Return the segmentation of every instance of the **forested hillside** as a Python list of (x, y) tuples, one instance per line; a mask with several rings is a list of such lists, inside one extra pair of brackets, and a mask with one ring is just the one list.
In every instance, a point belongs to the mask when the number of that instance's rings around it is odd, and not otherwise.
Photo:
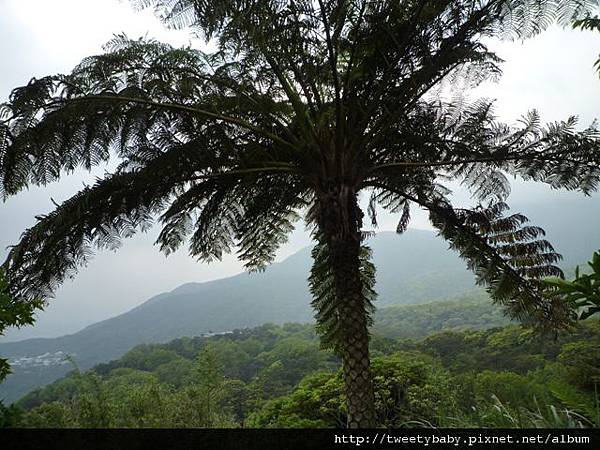
[[(0, 343), (0, 354), (25, 363), (13, 367), (14, 372), (0, 387), (0, 397), (12, 402), (35, 387), (47, 384), (67, 373), (70, 366), (62, 361), (68, 353), (82, 369), (119, 357), (134, 346), (143, 343), (166, 342), (177, 337), (198, 335), (260, 325), (265, 323), (308, 322), (313, 318), (306, 278), (312, 263), (308, 248), (281, 262), (270, 266), (264, 273), (239, 275), (206, 283), (191, 283), (154, 297), (125, 314), (97, 323), (74, 334), (51, 339), (33, 339), (10, 343)], [(441, 329), (421, 308), (415, 317), (412, 309), (395, 308), (380, 310), (387, 305), (406, 305), (453, 298), (474, 288), (474, 279), (456, 253), (448, 250), (447, 244), (432, 232), (410, 229), (402, 235), (386, 232), (379, 233), (369, 240), (377, 270), (378, 311), (376, 321), (379, 328), (392, 336), (403, 337), (419, 337)], [(587, 221), (575, 237), (570, 231), (570, 217), (553, 214), (554, 209), (538, 204), (524, 204), (523, 209), (532, 212), (536, 223), (546, 226), (549, 238), (565, 256), (565, 268), (584, 262), (589, 255), (588, 242), (599, 242), (599, 230)], [(506, 324), (499, 310), (492, 310), (486, 302), (471, 306), (455, 318), (448, 309), (444, 327), (451, 328), (457, 323), (465, 324), (467, 313), (470, 318), (466, 326), (477, 327)], [(575, 204), (583, 211), (598, 210), (597, 203), (579, 199)], [(431, 306), (441, 315), (442, 305)]]
[[(309, 249), (305, 249), (260, 273), (244, 274), (205, 283), (189, 283), (167, 293), (157, 295), (138, 307), (126, 313), (90, 326), (75, 334), (49, 339), (36, 339), (0, 344), (0, 354), (23, 364), (14, 366), (14, 372), (0, 387), (0, 397), (12, 401), (37, 386), (52, 382), (67, 372), (69, 366), (61, 363), (60, 355), (69, 354), (83, 370), (118, 357), (136, 345), (144, 343), (158, 343), (185, 336), (196, 336), (208, 333), (232, 331), (237, 328), (254, 327), (266, 323), (311, 322), (313, 318), (307, 279), (312, 264)], [(452, 297), (474, 288), (474, 278), (456, 253), (448, 250), (447, 244), (430, 231), (411, 230), (401, 236), (391, 233), (379, 233), (370, 240), (378, 270), (377, 274), (378, 308), (390, 305), (423, 303)]]
[[(14, 426), (56, 427), (337, 427), (345, 424), (343, 387), (338, 357), (320, 349), (311, 325), (287, 324), (282, 326), (268, 325), (208, 338), (181, 338), (166, 344), (137, 346), (121, 358), (84, 373), (75, 370), (66, 378), (29, 394), (5, 412), (5, 421)], [(516, 326), (483, 330), (447, 331), (416, 340), (394, 339), (378, 332), (374, 334), (372, 344), (379, 424), (387, 426), (494, 426), (511, 427), (588, 426), (598, 423), (597, 400), (594, 396), (594, 384), (600, 371), (600, 322), (583, 323), (574, 333), (556, 340), (539, 338)]]
[[(475, 290), (457, 297), (431, 303), (420, 305), (385, 307), (378, 309), (375, 316), (375, 328), (388, 336), (411, 338), (418, 338), (435, 331), (470, 328), (483, 328), (502, 325), (508, 322), (499, 309), (492, 304), (487, 296), (481, 291)], [(0, 386), (0, 397), (8, 401), (14, 401), (36, 387), (44, 385), (59, 378), (72, 369), (72, 364), (65, 359), (68, 353), (53, 353), (42, 357), (37, 360), (16, 360), (20, 365), (13, 366), (14, 373)], [(81, 355), (70, 355), (73, 361), (83, 369), (89, 368), (80, 363)], [(49, 361), (52, 363), (44, 366), (44, 361)], [(107, 351), (100, 347), (97, 352)], [(112, 338), (117, 340), (118, 336)]]
[[(6, 328), (42, 321), (45, 305), (71, 288), (72, 300), (93, 296), (82, 308), (106, 305), (84, 318), (71, 303), (54, 317), (78, 317), (68, 330), (59, 319), (49, 338), (0, 343), (0, 428), (211, 428), (540, 427), (600, 427), (600, 253), (594, 253), (590, 274), (565, 280), (564, 272), (586, 261), (599, 245), (600, 131), (597, 116), (598, 79), (586, 77), (579, 60), (596, 58), (597, 46), (591, 39), (573, 40), (556, 29), (600, 32), (600, 0), (454, 0), (450, 1), (280, 0), (125, 0), (135, 14), (118, 31), (112, 9), (105, 25), (99, 10), (54, 4), (37, 17), (33, 9), (2, 8), (0, 15), (20, 24), (6, 36), (10, 52), (28, 56), (0, 75), (0, 85), (11, 88), (0, 102), (0, 199), (19, 204), (4, 215), (19, 225), (2, 227), (11, 242), (0, 262), (0, 338)], [(143, 251), (132, 251), (121, 268), (104, 273), (89, 261), (143, 232), (152, 237), (131, 244), (152, 243), (166, 256), (183, 251), (180, 265), (158, 266)], [(276, 265), (295, 229), (302, 222), (309, 247)], [(123, 277), (146, 290), (139, 297), (118, 281)], [(193, 264), (226, 264), (198, 276)], [(92, 281), (69, 284), (87, 265)], [(26, 191), (41, 193), (29, 205)], [(23, 38), (37, 40), (29, 52)], [(250, 272), (215, 280), (237, 270)]]

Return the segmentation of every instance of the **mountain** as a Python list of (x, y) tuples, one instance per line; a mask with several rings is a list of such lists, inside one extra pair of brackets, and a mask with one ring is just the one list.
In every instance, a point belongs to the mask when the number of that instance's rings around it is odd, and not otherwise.
[[(0, 387), (0, 398), (14, 400), (35, 386), (53, 381), (72, 368), (71, 364), (64, 361), (64, 353), (69, 354), (82, 370), (118, 357), (137, 344), (148, 342), (165, 342), (175, 338), (228, 331), (238, 328), (253, 327), (266, 323), (307, 322), (313, 320), (309, 293), (306, 280), (311, 266), (310, 249), (304, 249), (280, 263), (268, 267), (264, 272), (239, 275), (209, 282), (185, 284), (170, 292), (158, 295), (126, 313), (92, 325), (74, 334), (50, 339), (31, 339), (0, 344), (0, 354), (12, 359), (14, 372)], [(378, 306), (420, 303), (461, 293), (474, 288), (474, 278), (456, 254), (447, 249), (447, 244), (432, 232), (412, 229), (400, 236), (390, 232), (379, 233), (369, 241), (377, 268)]]
[[(203, 337), (183, 337), (161, 344), (142, 344), (131, 349), (118, 359), (96, 365), (91, 369), (96, 373), (109, 378), (118, 373), (126, 377), (117, 385), (122, 386), (128, 383), (138, 383), (141, 379), (135, 375), (131, 379), (132, 369), (160, 373), (160, 381), (179, 387), (186, 383), (187, 373), (194, 370), (192, 362), (203, 345), (209, 343), (218, 356), (228, 378), (250, 383), (262, 370), (266, 370), (276, 361), (286, 368), (283, 372), (270, 372), (277, 377), (278, 388), (275, 392), (282, 393), (281, 386), (286, 385), (290, 391), (309, 370), (330, 369), (337, 366), (339, 359), (330, 354), (318, 351), (318, 338), (311, 324), (286, 323), (282, 325), (270, 324)], [(441, 332), (454, 332), (480, 330), (508, 325), (509, 321), (502, 313), (499, 307), (492, 304), (481, 289), (448, 300), (416, 305), (399, 305), (380, 308), (376, 311), (371, 344), (373, 355), (380, 355), (401, 348), (410, 349), (422, 338)], [(74, 394), (74, 376), (67, 376), (43, 388), (32, 391), (18, 402), (19, 406), (29, 409), (38, 405), (67, 399)], [(400, 342), (395, 339), (411, 339)], [(112, 395), (116, 392), (110, 389)]]
[(420, 339), (438, 332), (447, 331), (459, 331), (469, 329), (484, 329), (509, 325), (511, 321), (503, 312), (501, 307), (492, 303), (483, 289), (479, 289), (447, 299), (430, 303), (411, 305), (395, 305), (381, 308), (376, 311), (374, 319), (373, 332), (387, 338), (399, 339)]
[[(64, 360), (64, 354), (69, 354), (82, 370), (118, 357), (136, 345), (147, 342), (165, 342), (174, 338), (215, 333), (260, 325), (264, 323), (305, 322), (313, 320), (306, 280), (311, 266), (310, 249), (304, 249), (282, 262), (271, 266), (261, 273), (244, 274), (204, 283), (188, 283), (170, 292), (158, 295), (126, 313), (92, 325), (74, 334), (50, 339), (30, 339), (18, 342), (0, 343), (0, 354), (8, 356), (14, 362), (14, 372), (0, 387), (0, 398), (14, 400), (36, 386), (48, 383), (64, 375), (73, 366)], [(460, 294), (474, 288), (473, 277), (466, 269), (464, 263), (434, 232), (411, 229), (401, 236), (388, 232), (379, 233), (370, 240), (377, 272), (378, 306), (416, 304)], [(600, 248), (600, 229), (593, 217), (600, 217), (600, 203), (597, 196), (592, 198), (564, 199), (548, 202), (517, 204), (515, 210), (521, 211), (548, 231), (548, 238), (565, 257), (563, 267), (568, 268), (588, 260), (594, 249)]]

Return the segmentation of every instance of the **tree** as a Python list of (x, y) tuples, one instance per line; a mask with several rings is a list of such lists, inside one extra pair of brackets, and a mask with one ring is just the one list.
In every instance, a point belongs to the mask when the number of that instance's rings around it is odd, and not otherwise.
[[(434, 359), (418, 352), (402, 352), (380, 357), (373, 358), (373, 366), (377, 421), (377, 425), (389, 428), (398, 428), (423, 423), (440, 427), (440, 420), (444, 414), (453, 414), (456, 409), (456, 392), (451, 389), (452, 379), (449, 373)], [(297, 387), (288, 395), (273, 398), (254, 410), (249, 417), (250, 426), (262, 428), (267, 427), (286, 428), (290, 427), (309, 428), (337, 427), (343, 426), (347, 413), (345, 406), (343, 372), (340, 370), (335, 372), (313, 372), (303, 378)]]
[[(43, 77), (15, 90), (1, 111), (0, 146), (0, 191), (8, 197), (31, 185), (47, 184), (79, 166), (89, 169), (112, 158), (120, 161), (119, 168), (66, 201), (24, 233), (4, 264), (15, 292), (24, 298), (47, 297), (99, 248), (117, 248), (121, 239), (148, 228), (157, 215), (163, 228), (156, 242), (167, 255), (189, 238), (190, 253), (202, 261), (212, 261), (235, 249), (250, 271), (268, 264), (302, 212), (317, 242), (310, 282), (323, 343), (339, 350), (343, 361), (349, 427), (375, 425), (375, 410), (368, 347), (375, 274), (363, 231), (364, 213), (358, 202), (362, 191), (371, 197), (367, 212), (375, 225), (377, 205), (400, 214), (398, 233), (406, 230), (412, 207), (426, 208), (435, 227), (467, 261), (479, 280), (512, 317), (557, 325), (567, 320), (559, 302), (540, 296), (540, 276), (563, 274), (554, 264), (559, 258), (538, 227), (528, 225), (526, 216), (507, 213), (508, 174), (591, 193), (598, 185), (600, 153), (596, 128), (575, 132), (576, 118), (542, 127), (536, 112), (528, 113), (516, 127), (497, 123), (490, 102), (445, 102), (430, 95), (434, 87), (464, 75), (474, 83), (500, 74), (499, 61), (481, 39), (499, 35), (526, 39), (557, 19), (567, 23), (582, 16), (598, 1), (458, 0), (453, 1), (271, 0), (203, 2), (194, 0), (138, 0), (139, 7), (154, 6), (167, 24), (193, 27), (200, 35), (217, 43), (214, 53), (117, 36), (107, 44), (105, 54), (86, 58), (70, 74)], [(461, 180), (479, 204), (471, 209), (453, 208), (443, 183), (445, 179)]]
[(571, 282), (557, 277), (549, 277), (543, 281), (547, 285), (549, 295), (554, 296), (558, 296), (577, 316), (578, 320), (584, 320), (595, 314), (600, 313), (600, 251), (593, 253), (592, 260), (588, 262), (592, 272), (581, 274), (578, 265), (575, 271), (575, 277)]
[(197, 392), (201, 403), (200, 408), (207, 424), (203, 425), (207, 427), (215, 426), (217, 419), (222, 412), (222, 405), (225, 389), (225, 380), (222, 366), (214, 349), (209, 345), (204, 348), (198, 356), (196, 371), (198, 379), (197, 385), (198, 389)]
[(576, 385), (593, 391), (600, 381), (600, 342), (590, 342), (580, 341), (566, 344), (562, 347), (558, 359), (567, 369), (570, 380)]
[(223, 367), (212, 345), (206, 345), (198, 355), (194, 371), (193, 382), (176, 393), (175, 399), (176, 411), (174, 419), (175, 426), (187, 426), (207, 428), (227, 427), (232, 425), (232, 413), (224, 409), (227, 394), (226, 390), (227, 386), (226, 380), (223, 374)]

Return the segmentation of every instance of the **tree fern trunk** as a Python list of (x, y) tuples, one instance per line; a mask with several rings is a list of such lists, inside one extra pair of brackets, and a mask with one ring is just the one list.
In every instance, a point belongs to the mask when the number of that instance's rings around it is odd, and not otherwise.
[(347, 398), (348, 422), (348, 428), (356, 428), (373, 427), (375, 423), (374, 395), (370, 367), (368, 324), (359, 271), (359, 257), (360, 243), (347, 242), (345, 246), (342, 242), (337, 249), (332, 249), (332, 267), (336, 288), (336, 294), (340, 300), (339, 316), (341, 336), (340, 348), (342, 356), (345, 386)]
[(349, 428), (363, 428), (375, 426), (376, 419), (375, 415), (374, 394), (370, 367), (368, 321), (365, 298), (360, 273), (360, 261), (362, 212), (358, 206), (356, 194), (350, 187), (342, 187), (330, 189), (321, 199), (319, 225), (326, 239), (329, 252), (329, 264), (334, 279), (335, 293), (337, 298), (339, 319), (339, 347), (342, 357), (348, 415), (347, 424)]

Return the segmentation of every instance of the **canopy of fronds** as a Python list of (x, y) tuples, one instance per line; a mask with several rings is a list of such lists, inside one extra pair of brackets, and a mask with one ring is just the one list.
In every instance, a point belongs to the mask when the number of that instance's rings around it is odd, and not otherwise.
[[(121, 240), (158, 222), (162, 230), (156, 242), (166, 254), (188, 241), (190, 254), (206, 262), (235, 250), (250, 270), (270, 263), (300, 214), (310, 211), (307, 221), (315, 227), (319, 198), (331, 185), (342, 184), (370, 196), (369, 214), (375, 224), (377, 206), (399, 213), (398, 233), (407, 228), (413, 206), (428, 209), (432, 223), (468, 263), (478, 278), (513, 317), (563, 323), (564, 311), (540, 295), (540, 277), (563, 274), (555, 264), (559, 258), (539, 227), (531, 226), (524, 215), (510, 213), (505, 202), (510, 192), (508, 176), (544, 182), (554, 187), (592, 192), (598, 187), (600, 151), (596, 126), (577, 132), (575, 117), (543, 126), (535, 110), (524, 115), (515, 126), (496, 121), (491, 102), (444, 102), (428, 94), (442, 83), (466, 77), (474, 84), (500, 75), (500, 59), (485, 46), (485, 38), (525, 39), (558, 20), (563, 24), (584, 16), (598, 1), (482, 0), (313, 1), (245, 0), (138, 0), (138, 7), (153, 7), (172, 27), (188, 26), (218, 46), (214, 54), (120, 35), (106, 45), (105, 53), (84, 59), (72, 72), (36, 79), (13, 91), (8, 102), (0, 106), (0, 195), (11, 196), (31, 185), (45, 185), (80, 167), (88, 169), (115, 158), (120, 162), (118, 169), (77, 193), (26, 231), (4, 264), (15, 295), (27, 299), (47, 296), (89, 259), (95, 248), (116, 248)], [(325, 289), (329, 274), (321, 240), (311, 281), (321, 321), (336, 320)], [(477, 205), (471, 209), (453, 208), (445, 183), (456, 179), (472, 192)], [(368, 249), (364, 252), (365, 300), (372, 299), (374, 268), (368, 265)]]

